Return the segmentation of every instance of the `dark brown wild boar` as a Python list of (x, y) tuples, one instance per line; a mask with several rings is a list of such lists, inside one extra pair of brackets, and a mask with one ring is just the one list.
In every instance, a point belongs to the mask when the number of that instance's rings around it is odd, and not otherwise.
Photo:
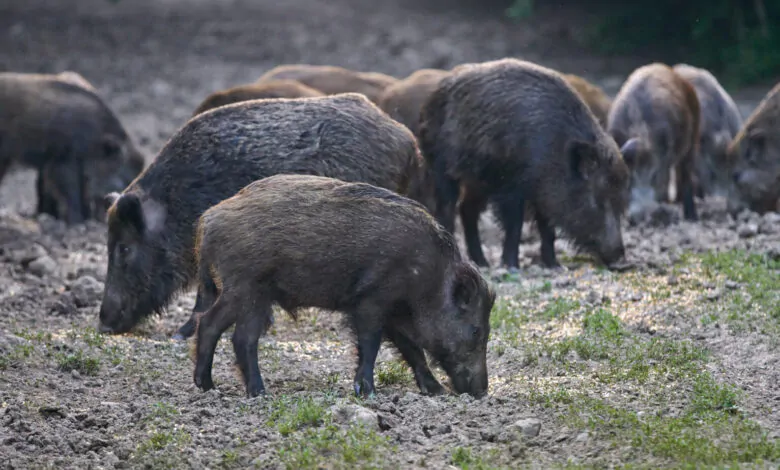
[(608, 116), (611, 104), (611, 100), (607, 94), (599, 87), (591, 83), (585, 79), (577, 75), (571, 74), (564, 74), (564, 78), (575, 90), (585, 102), (596, 117), (602, 127), (606, 128)]
[(192, 116), (197, 115), (214, 108), (229, 104), (256, 99), (289, 98), (299, 98), (323, 96), (323, 93), (294, 80), (270, 80), (266, 82), (241, 85), (213, 93), (206, 98), (196, 109)]
[[(402, 125), (393, 120), (359, 93), (312, 98), (253, 100), (220, 107), (194, 117), (173, 136), (143, 173), (121, 194), (112, 195), (108, 218), (108, 266), (99, 326), (101, 331), (118, 333), (128, 331), (144, 317), (164, 309), (176, 293), (187, 289), (195, 282), (194, 238), (196, 221), (206, 209), (228, 198), (253, 181), (278, 174), (305, 174), (326, 176), (354, 182), (364, 182), (405, 194), (416, 195), (422, 162), (414, 136)], [(192, 318), (176, 334), (179, 339), (193, 334), (197, 313), (207, 309), (199, 292)]]
[(414, 134), (418, 136), (420, 111), (426, 100), (438, 85), (439, 81), (450, 72), (438, 69), (421, 69), (394, 84), (388, 86), (380, 96), (377, 104), (394, 119), (408, 127)]
[(323, 93), (328, 95), (351, 92), (360, 93), (366, 96), (371, 101), (376, 103), (382, 91), (388, 86), (396, 82), (396, 78), (384, 74), (373, 72), (360, 72), (341, 67), (335, 66), (300, 64), (289, 64), (275, 67), (260, 77), (257, 82), (262, 82), (271, 80), (288, 79), (296, 80)]
[(734, 214), (746, 208), (759, 213), (780, 211), (780, 131), (780, 83), (770, 90), (747, 120), (731, 144), (729, 152), (733, 167), (734, 190), (729, 199), (729, 210)]
[(731, 178), (732, 170), (727, 154), (728, 147), (742, 125), (742, 117), (736, 104), (714, 76), (707, 70), (685, 64), (678, 64), (673, 67), (674, 71), (692, 85), (698, 98), (701, 115), (699, 130), (699, 150), (696, 169), (698, 196), (727, 196), (733, 183)]
[(0, 181), (14, 162), (37, 169), (38, 173), (36, 185), (38, 200), (38, 212), (48, 213), (74, 224), (94, 217), (96, 208), (107, 193), (123, 189), (142, 170), (145, 160), (143, 154), (138, 150), (113, 112), (83, 77), (73, 72), (66, 72), (62, 75), (49, 75), (5, 72), (0, 74)]
[(643, 220), (656, 208), (659, 201), (669, 201), (669, 186), (671, 170), (675, 169), (677, 194), (682, 204), (684, 218), (692, 222), (698, 219), (694, 198), (695, 192), (695, 171), (698, 152), (700, 112), (699, 103), (694, 87), (665, 64), (654, 63), (636, 69), (622, 86), (612, 105), (609, 117), (608, 130), (620, 147), (624, 158), (631, 171), (631, 197), (628, 213), (629, 219), (633, 224)]
[(460, 66), (442, 80), (423, 108), (421, 115), (420, 145), (436, 180), (437, 217), (448, 230), (454, 231), (456, 205), (460, 197), (460, 214), (470, 257), (481, 267), (488, 264), (481, 247), (478, 230), (478, 217), (491, 201), (505, 232), (502, 263), (512, 269), (518, 268), (518, 251), (526, 203), (532, 207), (542, 241), (542, 262), (549, 267), (559, 266), (554, 252), (555, 228), (560, 227), (579, 246), (595, 255), (608, 265), (613, 265), (624, 258), (624, 249), (620, 222), (627, 196), (628, 171), (614, 142), (599, 124), (587, 106), (558, 72), (514, 58), (483, 63)]
[(356, 395), (374, 394), (374, 365), (383, 337), (392, 342), (412, 369), (421, 392), (440, 395), (444, 390), (428, 368), (424, 350), (440, 363), (449, 376), (456, 392), (482, 397), (488, 390), (486, 351), (490, 327), (489, 316), (496, 296), (474, 266), (461, 258), (452, 235), (442, 228), (421, 204), (379, 187), (314, 176), (278, 175), (252, 183), (232, 197), (205, 211), (198, 224), (196, 245), (202, 289), (213, 302), (211, 308), (198, 320), (195, 384), (204, 390), (213, 388), (211, 370), (215, 348), (221, 334), (231, 325), (236, 325), (232, 340), (236, 357), (249, 397), (265, 392), (257, 360), (257, 344), (272, 322), (272, 304), (277, 304), (295, 317), (297, 309), (312, 307), (343, 312), (357, 339), (358, 365), (353, 385)]

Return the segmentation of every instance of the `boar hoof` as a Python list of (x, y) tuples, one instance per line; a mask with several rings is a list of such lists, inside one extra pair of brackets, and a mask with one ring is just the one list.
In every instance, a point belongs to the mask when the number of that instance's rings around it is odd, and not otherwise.
[(214, 386), (211, 376), (205, 377), (195, 376), (195, 383), (198, 388), (205, 392), (211, 390)]
[(354, 383), (354, 391), (356, 396), (365, 398), (369, 398), (375, 396), (375, 391), (373, 386), (365, 381), (361, 380)]
[(421, 387), (421, 393), (424, 395), (435, 396), (442, 395), (446, 393), (446, 389), (440, 384), (434, 380), (433, 382), (425, 384)]

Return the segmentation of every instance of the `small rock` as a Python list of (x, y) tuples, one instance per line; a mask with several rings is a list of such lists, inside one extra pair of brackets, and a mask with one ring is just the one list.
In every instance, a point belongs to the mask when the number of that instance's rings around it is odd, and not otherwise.
[(359, 424), (367, 427), (370, 429), (374, 429), (379, 428), (379, 422), (377, 413), (367, 408), (357, 405), (351, 405), (339, 406), (335, 405), (330, 409), (337, 422)]
[(541, 428), (541, 421), (536, 418), (524, 418), (514, 423), (512, 427), (518, 430), (527, 437), (535, 437), (539, 435)]
[(750, 238), (755, 236), (758, 232), (758, 228), (757, 224), (751, 223), (747, 223), (742, 225), (738, 228), (737, 233), (740, 238)]
[(734, 290), (739, 289), (740, 285), (738, 282), (727, 280), (725, 283), (725, 287), (731, 290)]
[(395, 414), (396, 412), (396, 407), (391, 403), (384, 403), (379, 406), (379, 411), (381, 411), (387, 413)]
[(76, 369), (72, 369), (74, 370), (71, 370), (71, 376), (75, 379), (79, 379), (81, 378), (81, 374)]
[(496, 441), (497, 433), (492, 429), (486, 429), (484, 430), (480, 430), (480, 436), (483, 441), (490, 442), (494, 442)]
[(378, 425), (381, 430), (384, 431), (395, 428), (399, 425), (398, 420), (394, 417), (383, 414), (378, 414)]
[(112, 467), (121, 461), (120, 460), (118, 456), (112, 452), (110, 451), (103, 455), (103, 460), (106, 464), (107, 466)]
[(669, 275), (667, 279), (667, 284), (670, 286), (675, 286), (679, 284), (679, 280), (678, 280), (677, 276), (673, 275)]
[(706, 298), (711, 301), (713, 301), (717, 300), (721, 297), (721, 293), (720, 290), (716, 289), (712, 291), (711, 291), (706, 294)]
[(638, 293), (634, 293), (630, 296), (630, 300), (633, 302), (637, 302), (641, 301), (643, 297), (642, 294), (637, 292)]
[(55, 302), (51, 305), (49, 310), (52, 314), (69, 316), (77, 313), (77, 309), (76, 304), (73, 298), (73, 292), (66, 292), (59, 296)]
[(594, 290), (590, 290), (587, 295), (586, 299), (587, 303), (588, 303), (592, 305), (599, 305), (602, 301), (602, 297), (599, 293)]
[(73, 294), (73, 298), (76, 306), (82, 308), (99, 303), (104, 287), (104, 285), (93, 277), (88, 275), (78, 278), (71, 286), (71, 290)]
[(589, 437), (589, 433), (586, 431), (577, 435), (574, 440), (575, 442), (584, 443), (588, 441)]
[(57, 267), (57, 263), (49, 255), (45, 255), (40, 257), (29, 263), (28, 268), (27, 266), (28, 271), (37, 276), (40, 277), (54, 273)]

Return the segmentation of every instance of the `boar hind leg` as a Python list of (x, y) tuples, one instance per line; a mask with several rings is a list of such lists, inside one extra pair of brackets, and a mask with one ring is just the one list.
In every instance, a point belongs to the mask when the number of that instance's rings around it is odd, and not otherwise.
[(442, 394), (446, 391), (433, 375), (429, 367), (423, 350), (407, 337), (393, 327), (386, 327), (385, 332), (386, 336), (395, 346), (412, 369), (417, 385), (422, 393), (428, 395), (438, 395)]
[(356, 395), (367, 397), (375, 393), (374, 380), (374, 370), (376, 358), (378, 354), (382, 339), (382, 319), (385, 313), (383, 307), (372, 301), (362, 301), (353, 315), (355, 331), (357, 336), (358, 364), (354, 381), (354, 390)]
[(271, 313), (271, 306), (269, 302), (259, 301), (251, 304), (258, 310), (251, 312), (243, 312), (241, 317), (236, 324), (235, 330), (232, 339), (237, 364), (243, 376), (246, 392), (249, 397), (254, 397), (265, 393), (265, 388), (259, 368), (257, 354), (259, 338), (265, 333), (270, 325)]
[(466, 190), (459, 209), (464, 232), (464, 236), (466, 243), (469, 256), (478, 266), (485, 267), (489, 266), (482, 249), (480, 237), (478, 229), (478, 222), (481, 212), (485, 209), (486, 203), (485, 199), (473, 191)]
[(51, 185), (47, 183), (43, 168), (39, 170), (36, 179), (37, 209), (37, 214), (47, 214), (57, 218), (58, 214), (58, 204), (56, 198), (52, 196), (49, 190)]
[(455, 222), (456, 208), (459, 195), (459, 187), (458, 183), (450, 178), (442, 171), (436, 173), (435, 184), (437, 205), (436, 212), (436, 217), (440, 224), (448, 231), (454, 235), (455, 230)]
[(210, 275), (202, 276), (197, 290), (196, 301), (190, 318), (185, 324), (181, 326), (173, 336), (172, 339), (179, 341), (183, 341), (192, 336), (195, 332), (198, 316), (203, 312), (207, 311), (214, 303), (218, 294), (218, 289)]
[(226, 296), (225, 291), (209, 310), (200, 316), (197, 327), (197, 354), (194, 378), (196, 386), (206, 391), (214, 387), (212, 376), (213, 357), (218, 340), (224, 331), (236, 321), (235, 312), (239, 304)]
[(558, 263), (554, 247), (555, 237), (555, 229), (546, 218), (540, 215), (538, 209), (536, 212), (536, 221), (541, 240), (541, 258), (544, 265), (549, 268), (560, 268), (560, 264)]
[(498, 218), (504, 230), (504, 239), (502, 251), (502, 264), (509, 269), (519, 269), (519, 247), (524, 219), (525, 200), (519, 195), (512, 194), (510, 195), (502, 195), (495, 200)]
[(692, 150), (679, 164), (676, 170), (676, 183), (678, 195), (677, 196), (681, 202), (683, 207), (683, 215), (685, 220), (692, 221), (697, 221), (698, 217), (694, 199), (695, 193), (694, 180), (693, 176), (695, 170), (693, 165), (695, 156)]

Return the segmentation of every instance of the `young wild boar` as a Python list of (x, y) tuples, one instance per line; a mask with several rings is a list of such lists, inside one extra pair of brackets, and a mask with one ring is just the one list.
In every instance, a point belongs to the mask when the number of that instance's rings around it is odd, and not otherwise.
[(733, 178), (735, 191), (729, 198), (729, 210), (734, 214), (745, 208), (760, 213), (780, 211), (780, 133), (780, 84), (777, 84), (766, 96), (746, 121), (730, 146), (729, 153), (734, 166)]
[(108, 192), (122, 190), (142, 170), (145, 159), (135, 146), (116, 116), (84, 78), (73, 72), (66, 72), (63, 76), (6, 72), (0, 74), (0, 181), (14, 162), (37, 169), (38, 211), (52, 214), (72, 224), (81, 222), (94, 216), (95, 207)]
[(263, 82), (271, 80), (288, 79), (295, 80), (328, 95), (352, 92), (364, 94), (370, 101), (376, 103), (383, 90), (388, 86), (396, 82), (396, 78), (384, 74), (373, 72), (359, 72), (336, 66), (332, 66), (301, 64), (293, 64), (275, 67), (260, 77), (257, 82)]
[(729, 145), (738, 132), (742, 124), (742, 118), (737, 105), (712, 74), (707, 70), (684, 64), (677, 64), (672, 69), (692, 85), (698, 98), (701, 116), (699, 130), (699, 151), (696, 165), (697, 187), (697, 195), (702, 198), (706, 196), (727, 196), (732, 185), (731, 175), (732, 171), (727, 152)]
[(580, 96), (586, 103), (601, 125), (606, 128), (607, 124), (607, 120), (611, 104), (609, 96), (599, 87), (593, 84), (581, 77), (573, 74), (564, 74), (564, 77), (569, 84)]
[(682, 201), (684, 219), (691, 221), (698, 220), (694, 199), (695, 191), (695, 169), (698, 150), (700, 113), (699, 102), (693, 87), (670, 67), (660, 63), (654, 63), (636, 69), (629, 77), (614, 100), (609, 114), (608, 131), (622, 148), (623, 157), (631, 171), (631, 200), (629, 206), (629, 220), (633, 223), (643, 220), (660, 201), (668, 201), (670, 172), (674, 168), (677, 179), (676, 183), (678, 198)]
[(486, 351), (490, 327), (489, 318), (495, 295), (475, 267), (462, 260), (452, 235), (439, 225), (422, 205), (381, 187), (315, 176), (278, 175), (252, 183), (232, 197), (205, 211), (198, 224), (196, 245), (203, 291), (216, 300), (210, 309), (199, 319), (197, 331), (197, 357), (194, 377), (196, 385), (206, 391), (213, 388), (211, 370), (215, 348), (221, 334), (231, 325), (236, 325), (232, 340), (236, 357), (249, 397), (265, 392), (257, 360), (257, 342), (271, 324), (274, 302), (295, 317), (297, 309), (311, 307), (344, 312), (357, 339), (358, 365), (353, 385), (356, 395), (374, 394), (374, 365), (383, 337), (392, 342), (412, 369), (421, 392), (436, 395), (444, 391), (427, 366), (424, 349), (444, 367), (456, 392), (482, 397), (488, 389)]
[(377, 104), (394, 119), (409, 128), (415, 135), (419, 135), (419, 126), (420, 110), (427, 99), (436, 88), (441, 79), (447, 75), (448, 71), (436, 69), (421, 69), (394, 84), (388, 86), (380, 96)]
[(555, 228), (560, 227), (577, 244), (610, 265), (622, 260), (624, 252), (620, 222), (627, 195), (628, 171), (613, 140), (607, 135), (583, 101), (557, 72), (528, 62), (512, 59), (493, 61), (456, 67), (450, 76), (444, 78), (421, 111), (420, 147), (435, 176), (437, 196), (437, 217), (447, 230), (454, 231), (455, 211), (460, 194), (460, 214), (469, 255), (478, 265), (487, 266), (478, 233), (478, 216), (491, 201), (505, 232), (502, 263), (509, 268), (518, 268), (518, 251), (526, 203), (532, 207), (542, 241), (542, 262), (549, 267), (558, 266), (554, 250)]
[(217, 92), (210, 95), (199, 105), (193, 114), (193, 116), (200, 114), (208, 110), (221, 106), (234, 103), (256, 99), (289, 98), (299, 98), (323, 96), (321, 92), (298, 82), (294, 80), (270, 80), (266, 82), (250, 84), (238, 86)]
[[(100, 330), (107, 332), (125, 332), (154, 311), (162, 312), (175, 293), (189, 288), (195, 277), (194, 245), (195, 223), (205, 210), (234, 194), (252, 181), (278, 174), (308, 174), (332, 177), (354, 182), (365, 182), (405, 194), (416, 194), (422, 161), (414, 137), (408, 129), (391, 119), (359, 93), (312, 98), (253, 100), (219, 107), (194, 117), (177, 132), (140, 176), (120, 194), (111, 195), (108, 217), (108, 265), (104, 296), (100, 311)], [(199, 292), (193, 316), (178, 332), (177, 338), (189, 337), (194, 330), (196, 313), (206, 309)]]

